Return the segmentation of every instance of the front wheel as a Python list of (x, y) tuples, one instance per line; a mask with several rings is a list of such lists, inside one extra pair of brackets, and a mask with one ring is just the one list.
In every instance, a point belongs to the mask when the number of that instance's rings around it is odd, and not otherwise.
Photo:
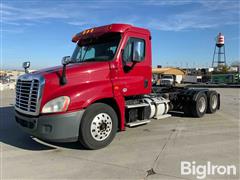
[(114, 138), (117, 131), (118, 123), (118, 119), (116, 113), (113, 108), (106, 104), (100, 103), (95, 103), (88, 107), (85, 112), (82, 119), (79, 131), (79, 138), (80, 142), (85, 148), (90, 149), (99, 149), (104, 147), (111, 143)]

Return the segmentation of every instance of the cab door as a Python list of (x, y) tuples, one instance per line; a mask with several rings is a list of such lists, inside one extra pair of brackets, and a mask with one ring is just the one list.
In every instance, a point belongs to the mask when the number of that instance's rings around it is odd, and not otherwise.
[(122, 51), (121, 57), (120, 59), (121, 63), (121, 67), (119, 70), (119, 82), (123, 96), (131, 96), (136, 95), (149, 94), (151, 91), (151, 52), (149, 52), (150, 48), (149, 37), (148, 35), (141, 34), (135, 35), (135, 33), (128, 32), (126, 36), (125, 37), (125, 42)]

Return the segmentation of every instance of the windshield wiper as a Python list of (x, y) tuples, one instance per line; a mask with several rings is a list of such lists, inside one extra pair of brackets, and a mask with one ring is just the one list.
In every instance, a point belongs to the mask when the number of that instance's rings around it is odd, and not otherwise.
[(86, 59), (82, 62), (95, 61), (109, 61), (109, 57), (94, 57), (92, 58)]
[(94, 61), (98, 58), (93, 57), (95, 58), (93, 58), (85, 59), (85, 60), (81, 62)]

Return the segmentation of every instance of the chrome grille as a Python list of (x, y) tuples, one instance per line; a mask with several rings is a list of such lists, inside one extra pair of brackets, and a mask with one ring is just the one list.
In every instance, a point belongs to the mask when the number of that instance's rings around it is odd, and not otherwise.
[(39, 96), (39, 90), (40, 84), (38, 79), (27, 80), (19, 79), (18, 80), (16, 86), (16, 105), (15, 103), (16, 108), (17, 108), (23, 111), (30, 112), (27, 114), (34, 114), (36, 113), (38, 109), (37, 108)]

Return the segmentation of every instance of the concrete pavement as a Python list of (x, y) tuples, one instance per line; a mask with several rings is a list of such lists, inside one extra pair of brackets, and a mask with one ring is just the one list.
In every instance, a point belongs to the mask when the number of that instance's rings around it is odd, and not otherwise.
[(198, 164), (205, 164), (209, 161), (217, 165), (234, 165), (238, 168), (237, 175), (226, 176), (214, 175), (207, 176), (206, 179), (239, 179), (239, 132), (240, 89), (217, 89), (221, 94), (221, 110), (214, 114), (206, 114), (203, 118), (197, 119), (176, 116), (160, 120), (153, 120), (149, 124), (135, 128), (131, 128), (117, 134), (113, 142), (107, 147), (103, 149), (91, 151), (85, 150), (77, 143), (59, 144), (50, 144), (31, 137), (21, 131), (17, 126), (14, 119), (14, 91), (5, 91), (1, 93), (0, 124), (1, 158), (2, 163), (1, 172), (1, 179), (89, 179), (168, 179), (172, 180), (181, 179), (196, 179), (195, 175), (180, 175), (180, 165), (181, 161), (194, 161)]

